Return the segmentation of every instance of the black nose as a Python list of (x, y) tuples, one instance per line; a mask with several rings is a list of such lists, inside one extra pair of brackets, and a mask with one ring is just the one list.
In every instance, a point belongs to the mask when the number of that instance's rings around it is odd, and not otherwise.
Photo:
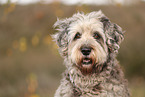
[(81, 50), (82, 54), (87, 56), (88, 55), (91, 53), (91, 49), (93, 48), (90, 47), (82, 47)]

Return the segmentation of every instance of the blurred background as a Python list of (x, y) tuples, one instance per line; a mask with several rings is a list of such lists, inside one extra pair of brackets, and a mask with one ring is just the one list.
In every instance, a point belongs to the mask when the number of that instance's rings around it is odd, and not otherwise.
[(58, 86), (61, 78), (61, 73), (65, 70), (65, 66), (63, 64), (63, 60), (58, 53), (56, 44), (52, 41), (51, 34), (55, 33), (55, 32), (52, 26), (56, 21), (57, 17), (62, 18), (70, 17), (75, 13), (79, 11), (86, 13), (93, 11), (97, 11), (101, 9), (105, 14), (105, 15), (109, 17), (112, 22), (116, 23), (122, 27), (125, 32), (125, 39), (120, 48), (119, 53), (117, 58), (120, 62), (125, 73), (126, 78), (129, 80), (129, 86), (132, 93), (132, 97), (145, 97), (145, 34), (145, 0), (135, 0), (0, 0), (0, 97), (53, 97), (54, 93)]

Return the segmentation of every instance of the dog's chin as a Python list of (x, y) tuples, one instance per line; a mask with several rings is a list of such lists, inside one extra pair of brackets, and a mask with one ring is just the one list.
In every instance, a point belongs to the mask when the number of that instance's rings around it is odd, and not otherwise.
[(81, 70), (82, 74), (87, 75), (88, 74), (92, 74), (93, 73), (93, 69), (95, 65), (95, 61), (91, 58), (85, 57), (86, 58), (82, 58), (78, 65), (79, 65), (79, 69)]

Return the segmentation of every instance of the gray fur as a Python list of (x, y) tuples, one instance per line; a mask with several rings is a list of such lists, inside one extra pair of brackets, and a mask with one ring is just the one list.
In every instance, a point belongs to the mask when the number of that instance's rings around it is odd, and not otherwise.
[[(117, 24), (111, 23), (111, 21), (100, 11), (96, 12), (92, 12), (88, 14), (85, 15), (84, 13), (78, 13), (69, 18), (61, 20), (58, 19), (54, 26), (56, 29), (58, 33), (56, 33), (53, 37), (59, 47), (59, 51), (62, 56), (63, 56), (65, 60), (64, 61), (67, 68), (61, 81), (61, 83), (57, 90), (56, 89), (55, 97), (130, 97), (128, 89), (127, 81), (128, 80), (124, 79), (124, 75), (117, 60), (116, 59), (116, 55), (118, 51), (120, 43), (123, 41), (123, 33), (121, 27), (120, 28)], [(106, 62), (97, 66), (97, 67), (94, 68), (99, 68), (96, 72), (90, 75), (83, 75), (79, 69), (70, 61), (69, 62), (68, 51), (69, 38), (68, 36), (69, 32), (69, 28), (73, 22), (80, 21), (78, 20), (83, 21), (86, 17), (99, 19), (103, 24), (104, 26), (104, 31), (106, 38), (106, 44), (108, 48), (108, 56)]]

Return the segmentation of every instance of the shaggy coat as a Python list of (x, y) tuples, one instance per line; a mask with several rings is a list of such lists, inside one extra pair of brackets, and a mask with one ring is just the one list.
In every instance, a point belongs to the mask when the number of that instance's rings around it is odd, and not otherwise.
[[(63, 58), (64, 58), (64, 62), (66, 66), (66, 70), (59, 86), (54, 96), (57, 97), (129, 97), (129, 93), (126, 79), (124, 79), (124, 75), (122, 70), (116, 58), (116, 54), (118, 53), (119, 46), (120, 44), (123, 40), (123, 33), (121, 27), (120, 27), (116, 24), (113, 23), (100, 11), (96, 12), (92, 12), (87, 14), (81, 13), (74, 14), (72, 17), (62, 20), (58, 19), (54, 26), (58, 32), (53, 37), (59, 47), (59, 51)], [(91, 59), (85, 59), (80, 50), (84, 45), (92, 48), (92, 50), (89, 57)], [(95, 34), (94, 36), (94, 28), (96, 31), (97, 35)], [(87, 61), (89, 65), (84, 65)]]

